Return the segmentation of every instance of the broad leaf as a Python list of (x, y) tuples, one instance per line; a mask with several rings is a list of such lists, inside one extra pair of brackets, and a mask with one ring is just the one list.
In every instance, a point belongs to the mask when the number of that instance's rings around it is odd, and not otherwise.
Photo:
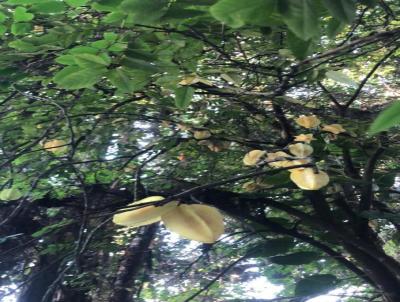
[(193, 88), (189, 86), (183, 86), (185, 87), (180, 87), (175, 90), (175, 103), (176, 107), (180, 109), (184, 109), (188, 107), (192, 98), (194, 94), (194, 88)]
[(82, 69), (77, 66), (68, 66), (57, 73), (54, 77), (54, 81), (60, 88), (71, 89), (75, 89), (88, 88), (92, 87), (95, 83), (99, 81), (100, 79), (105, 73), (108, 70), (104, 68), (90, 68)]
[(354, 0), (324, 0), (323, 2), (324, 4), (328, 9), (332, 15), (332, 16), (341, 21), (347, 23), (351, 23), (354, 19), (356, 15), (356, 4)]
[(0, 190), (0, 200), (9, 201), (16, 200), (20, 199), (23, 195), (21, 191), (19, 189), (15, 188), (9, 188), (5, 189), (4, 188), (1, 192)]
[(286, 255), (281, 256), (277, 256), (269, 258), (269, 260), (273, 263), (283, 265), (301, 265), (310, 263), (321, 258), (320, 254), (315, 252), (310, 252), (306, 251), (304, 252), (298, 252)]
[(96, 55), (87, 53), (84, 53), (80, 54), (74, 55), (74, 59), (77, 65), (78, 65), (83, 68), (89, 68), (107, 66), (111, 63), (111, 59), (107, 56), (102, 55)]
[(295, 244), (292, 238), (279, 238), (277, 239), (273, 239), (261, 244), (253, 251), (249, 252), (250, 257), (261, 257), (261, 258), (273, 256), (286, 253), (290, 248), (294, 247)]
[(22, 22), (31, 21), (34, 17), (35, 16), (31, 13), (27, 12), (27, 9), (24, 7), (16, 7), (14, 11), (14, 21), (17, 22)]
[(300, 280), (296, 283), (295, 290), (295, 296), (313, 296), (317, 295), (322, 294), (334, 288), (338, 281), (338, 280), (334, 275), (328, 274), (316, 274), (318, 275), (313, 275)]
[(270, 23), (268, 17), (274, 12), (276, 4), (276, 0), (248, 0), (244, 1), (230, 0), (221, 0), (211, 7), (210, 11), (214, 18), (234, 28), (238, 28), (246, 24), (252, 24), (256, 25), (265, 26)]
[(285, 22), (291, 31), (295, 34), (301, 39), (306, 41), (310, 39), (318, 37), (320, 33), (320, 28), (319, 17), (317, 14), (318, 10), (314, 1), (315, 0), (285, 0), (283, 5), (280, 6), (285, 8), (281, 10)]
[(358, 87), (358, 84), (353, 80), (343, 73), (338, 71), (329, 71), (327, 72), (326, 73), (326, 77), (338, 83), (342, 84), (356, 88)]
[(295, 57), (301, 60), (305, 58), (309, 55), (311, 54), (312, 46), (312, 40), (309, 40), (305, 41), (299, 38), (294, 34), (292, 32), (288, 32), (287, 39), (288, 46), (291, 51)]
[(116, 69), (111, 71), (107, 76), (111, 83), (121, 91), (127, 93), (131, 92), (135, 90), (135, 86), (130, 76), (123, 68), (120, 67)]
[(400, 124), (400, 101), (397, 101), (394, 103), (379, 114), (370, 127), (368, 133), (371, 135), (377, 134), (379, 132), (384, 131), (392, 127)]
[(166, 13), (168, 5), (168, 0), (154, 0), (150, 1), (136, 0), (124, 0), (120, 6), (122, 10), (128, 13), (132, 14), (134, 22), (140, 24), (151, 24), (156, 22)]

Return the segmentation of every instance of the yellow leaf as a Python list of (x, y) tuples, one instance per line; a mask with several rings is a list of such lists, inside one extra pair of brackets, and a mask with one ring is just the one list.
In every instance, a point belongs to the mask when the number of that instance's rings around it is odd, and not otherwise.
[(301, 134), (294, 137), (294, 139), (295, 142), (300, 142), (311, 143), (312, 140), (314, 140), (313, 135), (314, 134)]
[(329, 183), (329, 177), (327, 173), (320, 171), (316, 173), (313, 168), (306, 168), (302, 169), (296, 169), (290, 173), (290, 179), (300, 188), (304, 190), (318, 190), (323, 187)]
[(65, 153), (68, 149), (67, 144), (64, 140), (54, 139), (52, 140), (46, 141), (43, 145), (44, 149), (47, 151), (55, 153)]
[(206, 139), (210, 137), (211, 137), (211, 133), (207, 130), (197, 130), (199, 131), (194, 131), (194, 138), (200, 140)]
[(307, 157), (313, 153), (313, 148), (309, 145), (301, 143), (295, 143), (297, 144), (292, 144), (288, 146), (289, 151), (294, 155), (301, 158)]
[(303, 115), (296, 119), (296, 123), (301, 126), (305, 128), (313, 128), (317, 127), (320, 123), (320, 121), (317, 116), (314, 115), (308, 116)]
[(269, 162), (268, 165), (275, 168), (279, 168), (291, 166), (291, 161), (286, 159), (291, 157), (292, 156), (282, 151), (277, 151), (279, 152), (267, 153), (267, 161)]
[(253, 181), (248, 181), (250, 182), (247, 182), (242, 185), (242, 189), (248, 192), (252, 192), (257, 190), (259, 189), (259, 185)]
[(193, 76), (188, 76), (183, 78), (178, 84), (184, 86), (192, 85), (198, 83), (202, 83), (211, 86), (213, 86), (212, 82), (209, 81), (205, 79), (203, 79), (195, 75)]
[[(120, 225), (133, 227), (137, 227), (150, 224), (157, 222), (161, 220), (161, 215), (175, 208), (178, 203), (174, 201), (161, 206), (150, 205), (132, 210), (115, 214), (113, 217), (113, 223)], [(163, 200), (165, 198), (161, 196), (151, 196), (135, 202), (128, 205), (128, 206), (141, 205), (148, 203), (152, 203)]]
[(265, 151), (259, 150), (253, 150), (249, 152), (244, 156), (243, 161), (244, 165), (249, 166), (253, 166), (257, 165), (257, 164), (266, 153)]
[(328, 132), (335, 134), (337, 134), (342, 133), (347, 131), (341, 126), (343, 125), (337, 124), (329, 124), (331, 125), (327, 125), (323, 126), (322, 130)]
[(210, 206), (197, 204), (189, 205), (182, 204), (174, 209), (162, 215), (162, 219), (167, 229), (178, 234), (184, 238), (205, 243), (213, 243), (223, 234), (224, 230), (223, 216), (220, 213), (216, 208)]

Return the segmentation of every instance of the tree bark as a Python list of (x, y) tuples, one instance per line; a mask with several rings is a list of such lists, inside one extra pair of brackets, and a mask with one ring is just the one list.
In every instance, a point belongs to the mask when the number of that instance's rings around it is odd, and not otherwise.
[(114, 287), (110, 296), (109, 302), (130, 302), (134, 301), (132, 289), (134, 285), (134, 281), (137, 280), (138, 274), (142, 269), (147, 255), (148, 255), (150, 245), (153, 239), (158, 226), (157, 223), (149, 226), (143, 227), (139, 230), (137, 236), (132, 241), (126, 250), (122, 260), (120, 264), (114, 284)]

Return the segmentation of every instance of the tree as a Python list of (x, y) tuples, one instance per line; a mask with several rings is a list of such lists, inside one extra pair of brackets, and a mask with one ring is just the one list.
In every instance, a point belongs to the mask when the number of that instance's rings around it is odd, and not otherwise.
[[(344, 291), (340, 301), (400, 301), (399, 214), (399, 138), (395, 127), (399, 120), (399, 6), (396, 0), (147, 0), (7, 0), (0, 3), (0, 105), (1, 109), (0, 194), (0, 251), (2, 291), (4, 296), (16, 294), (19, 302), (82, 301), (275, 301), (266, 299), (250, 299), (245, 287), (246, 282), (265, 275), (270, 282), (283, 286), (277, 301), (303, 301), (338, 288), (359, 288), (355, 294)], [(195, 244), (173, 235), (160, 223), (134, 228), (117, 226), (112, 220), (114, 214), (137, 210), (140, 205), (131, 203), (149, 196), (163, 196), (152, 203), (158, 211), (167, 204), (204, 204), (218, 209), (225, 216), (225, 234), (214, 243)]]

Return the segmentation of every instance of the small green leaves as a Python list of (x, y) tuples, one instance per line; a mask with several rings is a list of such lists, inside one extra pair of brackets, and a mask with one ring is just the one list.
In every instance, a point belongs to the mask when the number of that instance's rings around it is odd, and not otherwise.
[(370, 127), (368, 133), (371, 135), (377, 134), (379, 132), (384, 131), (392, 127), (400, 124), (400, 101), (397, 101), (394, 103), (379, 114)]
[(304, 278), (297, 282), (295, 289), (295, 296), (313, 296), (317, 295), (322, 294), (334, 288), (337, 283), (338, 283), (338, 279), (334, 275), (328, 274), (317, 274)]
[(0, 200), (7, 201), (17, 200), (21, 198), (23, 195), (21, 191), (19, 189), (12, 187), (13, 188), (2, 189), (4, 190), (0, 191)]
[(326, 77), (338, 83), (346, 85), (352, 87), (357, 88), (358, 86), (358, 84), (352, 79), (343, 73), (338, 71), (329, 71), (325, 73)]
[(190, 103), (191, 100), (194, 94), (194, 88), (193, 88), (189, 86), (183, 86), (185, 87), (180, 87), (175, 90), (175, 104), (177, 108), (182, 109), (186, 109)]
[(28, 13), (26, 8), (22, 7), (16, 7), (14, 11), (14, 21), (17, 22), (24, 22), (31, 21), (34, 17), (35, 16), (31, 13)]

